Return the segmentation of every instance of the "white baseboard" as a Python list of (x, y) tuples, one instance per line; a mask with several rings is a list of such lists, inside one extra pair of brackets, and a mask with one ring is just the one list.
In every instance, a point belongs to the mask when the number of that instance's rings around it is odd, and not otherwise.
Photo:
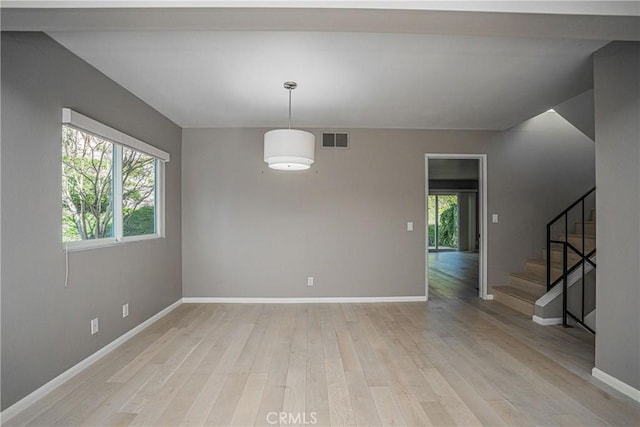
[(543, 318), (536, 315), (532, 315), (532, 321), (538, 324), (545, 326), (562, 324), (562, 318)]
[(426, 296), (390, 296), (388, 297), (292, 297), (288, 298), (252, 297), (183, 297), (182, 302), (185, 303), (243, 303), (266, 304), (301, 303), (372, 303), (395, 302), (422, 302), (426, 301)]
[(625, 395), (638, 402), (640, 402), (640, 390), (636, 389), (633, 387), (602, 371), (594, 367), (592, 370), (592, 376), (613, 388)]
[(158, 320), (172, 311), (182, 303), (182, 300), (178, 300), (158, 313), (138, 325), (70, 368), (17, 402), (0, 413), (0, 423), (4, 423), (11, 419), (40, 399), (72, 378), (126, 342)]

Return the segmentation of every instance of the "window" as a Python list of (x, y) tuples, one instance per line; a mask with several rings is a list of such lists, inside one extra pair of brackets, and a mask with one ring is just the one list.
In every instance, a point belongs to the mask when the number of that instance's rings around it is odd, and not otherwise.
[(63, 109), (62, 140), (62, 240), (70, 249), (87, 248), (115, 244), (119, 242), (163, 237), (163, 181), (164, 163), (170, 159), (167, 153), (69, 109)]
[(62, 146), (63, 171), (62, 176), (63, 226), (63, 241), (66, 242), (113, 237), (113, 143), (65, 125), (63, 125)]
[(436, 251), (443, 250), (450, 250), (458, 248), (458, 194), (430, 194), (428, 197), (428, 240), (429, 248)]
[(122, 194), (123, 236), (131, 236), (151, 234), (156, 234), (155, 206), (156, 176), (156, 159), (143, 153), (124, 147), (122, 151)]

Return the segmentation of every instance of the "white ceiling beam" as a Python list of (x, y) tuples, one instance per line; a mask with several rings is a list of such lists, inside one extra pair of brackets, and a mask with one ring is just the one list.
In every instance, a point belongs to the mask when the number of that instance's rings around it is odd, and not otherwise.
[(343, 9), (425, 10), (481, 12), (552, 14), (587, 15), (620, 16), (640, 16), (640, 7), (637, 1), (630, 0), (624, 1), (569, 0), (501, 1), (484, 1), (476, 0), (466, 1), (394, 0), (229, 0), (36, 0), (5, 0), (1, 7), (18, 8), (178, 8), (221, 8), (318, 8)]
[(2, 8), (1, 25), (4, 31), (200, 31), (313, 31), (391, 33), (518, 37), (596, 40), (619, 40), (640, 41), (640, 16), (588, 16), (538, 14), (405, 10), (282, 8), (114, 8), (92, 9), (56, 9)]

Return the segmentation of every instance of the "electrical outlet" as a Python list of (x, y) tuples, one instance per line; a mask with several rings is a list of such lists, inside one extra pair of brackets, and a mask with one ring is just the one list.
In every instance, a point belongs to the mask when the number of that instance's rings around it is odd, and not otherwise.
[(122, 306), (122, 317), (124, 318), (128, 317), (129, 313), (129, 304), (127, 303)]
[(96, 318), (91, 320), (91, 333), (92, 335), (97, 333), (99, 330), (99, 322), (98, 318)]
[(497, 213), (493, 213), (495, 214), (492, 214), (492, 223), (498, 223), (499, 218)]
[(407, 231), (413, 231), (414, 229), (414, 223), (412, 221), (408, 221), (410, 222), (407, 222)]
[(314, 278), (312, 277), (308, 277), (307, 285), (310, 287), (314, 285)]

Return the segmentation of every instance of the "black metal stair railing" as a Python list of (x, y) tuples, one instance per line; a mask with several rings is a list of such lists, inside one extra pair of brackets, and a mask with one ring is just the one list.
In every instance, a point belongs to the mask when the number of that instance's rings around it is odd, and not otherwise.
[[(591, 332), (596, 333), (591, 328), (584, 323), (585, 313), (585, 292), (584, 287), (586, 271), (586, 265), (589, 264), (596, 269), (596, 265), (591, 258), (596, 252), (596, 247), (586, 253), (585, 236), (585, 199), (596, 191), (594, 187), (573, 203), (547, 224), (546, 269), (546, 282), (548, 291), (561, 282), (563, 287), (563, 313), (562, 317), (563, 321), (563, 326), (567, 327), (568, 316), (573, 318), (577, 322)], [(581, 267), (582, 269), (582, 280), (583, 288), (582, 290), (581, 313), (579, 317), (571, 312), (568, 307), (568, 276)], [(569, 212), (580, 204), (581, 214), (581, 249), (577, 248), (569, 242), (569, 234), (568, 230), (569, 218)], [(551, 275), (552, 253), (551, 248), (551, 244), (562, 245), (562, 274), (552, 282)], [(551, 235), (553, 226), (560, 220), (564, 220), (564, 240), (552, 239)], [(573, 265), (569, 266), (568, 257), (569, 249), (579, 258)]]

